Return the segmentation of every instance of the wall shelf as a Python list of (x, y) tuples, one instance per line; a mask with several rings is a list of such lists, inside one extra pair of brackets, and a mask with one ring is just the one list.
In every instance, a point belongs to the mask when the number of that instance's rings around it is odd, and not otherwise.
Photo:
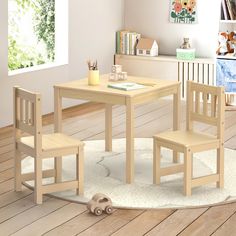
[(236, 56), (233, 55), (233, 53), (229, 53), (231, 54), (222, 55), (218, 55), (217, 58), (218, 59), (223, 59), (236, 60)]
[(221, 23), (231, 24), (236, 23), (236, 20), (220, 20), (220, 24)]
[(122, 59), (129, 59), (134, 60), (132, 59), (139, 60), (156, 61), (161, 61), (174, 62), (178, 62), (195, 63), (205, 63), (214, 64), (215, 62), (214, 58), (196, 58), (192, 60), (183, 60), (177, 59), (175, 55), (161, 55), (153, 57), (147, 56), (128, 55), (124, 54), (115, 54), (115, 58), (117, 59), (121, 58)]

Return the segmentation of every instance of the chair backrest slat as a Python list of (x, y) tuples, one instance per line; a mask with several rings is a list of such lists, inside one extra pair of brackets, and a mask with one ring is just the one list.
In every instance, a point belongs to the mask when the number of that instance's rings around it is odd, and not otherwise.
[(215, 95), (211, 95), (211, 116), (214, 117), (215, 117), (216, 113), (216, 108), (217, 100), (217, 96)]
[[(33, 93), (29, 91), (22, 89), (18, 87), (14, 87), (13, 89), (14, 99), (14, 129), (18, 130), (18, 131), (14, 133), (18, 136), (19, 136), (20, 131), (27, 134), (34, 136), (34, 146), (37, 151), (36, 153), (40, 152), (41, 149), (42, 151), (42, 128), (41, 105), (41, 95), (37, 93)], [(15, 137), (16, 139), (21, 137)]]
[(25, 119), (27, 124), (31, 124), (29, 122), (30, 113), (29, 115), (29, 105), (31, 103), (27, 100), (25, 100)]
[(36, 134), (35, 133), (35, 118), (37, 118), (35, 115), (35, 108), (37, 103), (36, 98), (37, 94), (34, 94), (25, 90), (23, 90), (19, 88), (14, 88), (14, 92), (15, 98), (14, 97), (15, 103), (16, 114), (15, 120), (16, 118), (16, 128), (17, 128), (23, 131), (32, 135)]
[(204, 93), (203, 96), (203, 115), (207, 116), (208, 109), (207, 105), (208, 107), (208, 94)]
[(195, 92), (196, 96), (195, 105), (195, 111), (198, 113), (200, 110), (200, 93), (199, 92)]
[(25, 116), (24, 110), (25, 108), (25, 100), (21, 98), (19, 98), (20, 102), (20, 107), (19, 105), (20, 111), (19, 109), (20, 115), (20, 121), (24, 121), (25, 119), (24, 115)]
[[(222, 136), (223, 129), (221, 125), (224, 125), (224, 121), (225, 99), (224, 88), (222, 87), (213, 86), (202, 84), (196, 83), (192, 81), (187, 81), (188, 96), (187, 99), (187, 120), (186, 125), (187, 123), (187, 130), (192, 130), (193, 127), (192, 122), (196, 121), (204, 123), (211, 125), (216, 126), (218, 131), (221, 130), (220, 132), (217, 132), (217, 136)], [(202, 102), (201, 104), (200, 97), (202, 97)], [(192, 107), (188, 105), (192, 103)]]

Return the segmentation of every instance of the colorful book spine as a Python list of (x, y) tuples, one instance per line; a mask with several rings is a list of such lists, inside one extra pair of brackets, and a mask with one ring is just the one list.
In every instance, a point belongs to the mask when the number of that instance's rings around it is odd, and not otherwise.
[(233, 15), (233, 20), (236, 20), (236, 0), (231, 0), (230, 3), (231, 3), (231, 7)]
[(126, 51), (126, 45), (124, 44), (126, 44), (125, 40), (125, 36), (127, 32), (126, 30), (122, 30), (124, 31), (120, 31), (120, 39), (121, 45), (120, 50), (120, 54), (124, 54), (126, 53), (125, 49)]
[(133, 50), (132, 45), (132, 37), (133, 33), (130, 33), (129, 36), (129, 55), (132, 55), (132, 48)]
[(136, 33), (135, 38), (134, 51), (134, 55), (136, 55), (136, 47), (138, 43), (139, 39), (140, 41), (141, 35), (142, 34)]
[(226, 0), (226, 5), (229, 13), (230, 19), (230, 20), (234, 20), (233, 12), (231, 6), (230, 0)]
[(126, 45), (125, 38), (126, 32), (122, 32), (122, 47), (121, 54), (125, 54), (126, 47), (125, 43)]
[(117, 31), (116, 34), (116, 53), (119, 54), (120, 54), (120, 31)]
[(223, 16), (224, 16), (223, 20), (229, 20), (229, 15), (228, 10), (226, 5), (226, 1), (225, 3), (226, 0), (222, 0), (222, 4)]
[(125, 45), (126, 45), (125, 49), (126, 47), (125, 54), (129, 55), (130, 45), (130, 40), (129, 42), (130, 36), (131, 33), (129, 32), (127, 32), (125, 36)]

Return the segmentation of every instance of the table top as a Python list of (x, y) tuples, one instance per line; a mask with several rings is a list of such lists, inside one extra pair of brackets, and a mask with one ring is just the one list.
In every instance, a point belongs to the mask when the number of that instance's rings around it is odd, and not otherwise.
[[(108, 94), (124, 96), (133, 96), (160, 90), (167, 88), (174, 87), (172, 86), (176, 86), (181, 83), (177, 81), (158, 79), (153, 79), (145, 77), (129, 76), (128, 75), (127, 80), (123, 81), (109, 81), (109, 74), (104, 74), (106, 75), (100, 75), (100, 84), (95, 86), (88, 85), (88, 79), (86, 78), (78, 80), (71, 81), (64, 83), (54, 85), (54, 88), (70, 90), (77, 91), (91, 92), (96, 93)], [(107, 88), (108, 84), (122, 83), (126, 82), (133, 82), (146, 85), (145, 86), (145, 88), (144, 88), (133, 90), (126, 91), (108, 87)]]

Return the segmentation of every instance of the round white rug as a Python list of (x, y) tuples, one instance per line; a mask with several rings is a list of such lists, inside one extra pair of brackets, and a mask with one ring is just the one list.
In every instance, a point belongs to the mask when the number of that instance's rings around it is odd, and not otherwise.
[[(132, 184), (125, 184), (125, 139), (119, 139), (113, 140), (113, 152), (104, 152), (104, 140), (92, 141), (85, 141), (85, 164), (84, 171), (85, 175), (84, 190), (84, 197), (75, 195), (75, 191), (56, 192), (53, 195), (64, 199), (76, 201), (82, 203), (87, 203), (95, 193), (103, 193), (110, 197), (115, 207), (140, 208), (177, 208), (195, 206), (203, 206), (236, 199), (236, 151), (225, 148), (225, 185), (224, 189), (218, 189), (214, 183), (208, 185), (197, 187), (192, 190), (192, 196), (188, 197), (183, 195), (183, 173), (167, 176), (161, 178), (161, 183), (159, 186), (152, 184), (152, 149), (153, 143), (151, 138), (140, 138), (135, 140), (135, 182)], [(216, 152), (214, 150), (195, 154), (193, 160), (193, 172), (194, 177), (214, 173), (216, 169)], [(75, 175), (75, 156), (63, 157), (63, 180), (73, 179)], [(167, 149), (162, 149), (162, 165), (172, 164), (171, 152)], [(33, 158), (28, 157), (22, 162), (23, 172), (28, 172), (33, 170)], [(44, 169), (53, 168), (53, 158), (44, 160)], [(51, 180), (48, 178), (46, 183)]]

